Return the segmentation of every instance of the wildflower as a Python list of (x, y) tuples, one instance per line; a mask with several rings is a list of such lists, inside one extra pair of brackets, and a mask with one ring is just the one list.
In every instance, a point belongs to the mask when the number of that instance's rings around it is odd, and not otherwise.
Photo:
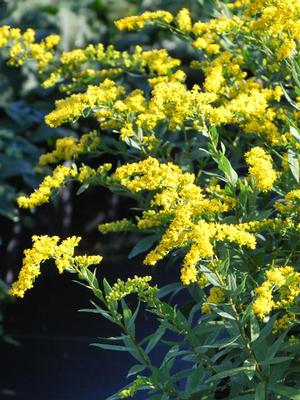
[(272, 161), (271, 157), (260, 147), (255, 147), (245, 154), (245, 158), (248, 165), (250, 165), (249, 171), (250, 175), (255, 178), (256, 183), (259, 190), (266, 192), (272, 190), (274, 182), (277, 178), (277, 174), (273, 168)]
[(151, 388), (153, 386), (150, 379), (149, 378), (137, 375), (137, 377), (130, 386), (129, 388), (123, 389), (124, 390), (120, 391), (119, 396), (120, 399), (131, 397), (133, 397), (139, 389), (146, 386)]
[(98, 228), (101, 233), (105, 234), (115, 232), (121, 232), (125, 231), (136, 230), (137, 229), (135, 224), (131, 221), (125, 218), (121, 220), (108, 223), (104, 223), (99, 225)]
[(184, 31), (189, 32), (192, 30), (192, 23), (190, 13), (188, 9), (184, 8), (178, 12), (178, 13), (176, 17), (176, 21), (180, 30)]
[(86, 267), (90, 265), (100, 263), (102, 257), (98, 256), (80, 256), (74, 257), (74, 250), (82, 238), (74, 236), (68, 238), (59, 243), (60, 238), (57, 236), (32, 236), (33, 245), (32, 248), (24, 251), (23, 265), (20, 271), (17, 281), (13, 283), (10, 292), (13, 296), (24, 297), (25, 292), (33, 287), (34, 280), (41, 274), (40, 267), (42, 263), (50, 259), (54, 259), (57, 268), (60, 274), (61, 273), (68, 268), (77, 267)]
[(78, 142), (78, 140), (74, 137), (67, 137), (63, 138), (57, 139), (56, 144), (56, 148), (53, 152), (45, 154), (43, 154), (40, 158), (39, 162), (41, 165), (45, 165), (51, 163), (55, 163), (62, 160), (68, 160), (75, 156), (79, 153)]
[(129, 31), (137, 29), (142, 29), (146, 25), (152, 22), (158, 21), (159, 22), (163, 22), (168, 24), (172, 22), (173, 18), (172, 14), (166, 11), (160, 10), (152, 12), (149, 11), (145, 12), (139, 16), (132, 16), (123, 18), (115, 22), (116, 27), (120, 30), (129, 30)]
[(84, 111), (103, 106), (113, 100), (117, 100), (124, 91), (124, 87), (117, 87), (113, 80), (105, 79), (105, 81), (98, 86), (89, 85), (85, 93), (74, 94), (64, 99), (56, 101), (56, 109), (46, 116), (45, 121), (50, 127), (56, 127), (66, 122), (72, 121), (77, 118), (83, 115)]
[[(291, 306), (294, 305), (297, 298), (300, 294), (300, 289), (299, 285), (300, 281), (300, 273), (296, 272), (292, 266), (285, 266), (283, 267), (278, 267), (270, 269), (266, 273), (267, 278), (260, 287), (255, 290), (257, 297), (253, 303), (253, 311), (261, 318), (263, 318), (273, 310), (282, 309), (287, 309)], [(288, 322), (287, 317), (280, 322), (278, 322), (278, 328)]]
[(70, 178), (76, 176), (76, 171), (72, 168), (67, 167), (62, 165), (58, 165), (53, 171), (52, 175), (46, 177), (37, 189), (28, 197), (24, 196), (20, 196), (17, 200), (19, 207), (26, 208), (33, 208), (49, 201), (51, 195), (53, 190), (59, 188)]
[(111, 290), (106, 297), (107, 302), (118, 301), (130, 294), (137, 293), (138, 297), (144, 301), (152, 301), (155, 297), (158, 290), (156, 286), (150, 286), (148, 282), (150, 282), (152, 278), (149, 276), (142, 277), (134, 276), (134, 278), (128, 278), (126, 282), (125, 282), (120, 279), (113, 285)]
[(284, 201), (282, 202), (278, 201), (274, 204), (274, 208), (280, 212), (282, 214), (288, 214), (299, 211), (300, 203), (300, 190), (298, 189), (294, 189), (287, 193), (284, 197)]
[(225, 296), (223, 290), (217, 287), (212, 287), (210, 290), (209, 295), (207, 298), (207, 303), (204, 303), (201, 309), (202, 313), (210, 314), (212, 311), (211, 307), (208, 303), (216, 305), (221, 304), (224, 299)]

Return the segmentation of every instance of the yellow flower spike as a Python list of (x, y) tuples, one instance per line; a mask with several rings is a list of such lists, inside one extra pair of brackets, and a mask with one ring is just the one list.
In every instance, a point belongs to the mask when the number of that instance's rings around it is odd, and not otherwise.
[(115, 82), (109, 79), (106, 79), (97, 86), (93, 85), (89, 85), (85, 93), (80, 93), (72, 94), (71, 96), (61, 100), (56, 100), (56, 109), (45, 117), (45, 121), (51, 128), (57, 127), (66, 122), (70, 122), (82, 116), (85, 110), (89, 110), (98, 107), (105, 106), (109, 103), (118, 99), (123, 94), (125, 90), (122, 86), (118, 87)]
[(66, 137), (57, 139), (55, 145), (55, 149), (51, 152), (41, 155), (39, 162), (40, 165), (44, 165), (52, 163), (56, 163), (60, 161), (67, 161), (73, 158), (75, 158), (80, 154), (90, 151), (95, 151), (100, 143), (100, 139), (96, 131), (91, 132), (81, 136), (80, 140), (74, 137)]
[(208, 303), (214, 304), (217, 305), (223, 302), (225, 296), (224, 293), (221, 288), (216, 287), (212, 287), (210, 290), (209, 295), (207, 298), (207, 303), (205, 303), (202, 305), (201, 312), (203, 313), (210, 314), (212, 311), (211, 307)]
[(282, 214), (289, 214), (295, 212), (299, 212), (300, 206), (300, 191), (298, 188), (287, 193), (284, 197), (284, 202), (280, 202), (280, 201), (275, 202), (274, 207), (277, 210)]
[(33, 208), (37, 206), (41, 205), (49, 201), (51, 195), (53, 190), (59, 188), (70, 178), (76, 176), (77, 172), (72, 168), (67, 167), (63, 165), (59, 165), (53, 171), (52, 175), (46, 177), (37, 189), (29, 196), (21, 196), (17, 198), (17, 202), (20, 208)]
[(62, 241), (60, 245), (56, 247), (54, 257), (56, 266), (59, 272), (60, 273), (61, 273), (66, 269), (71, 266), (70, 263), (70, 259), (72, 259), (74, 254), (75, 247), (77, 247), (81, 239), (81, 237), (72, 236)]
[(18, 280), (13, 283), (10, 293), (14, 296), (23, 297), (25, 292), (33, 287), (33, 283), (37, 276), (40, 275), (40, 264), (45, 261), (49, 259), (53, 253), (59, 239), (59, 237), (57, 236), (50, 237), (46, 236), (32, 236), (33, 244), (32, 249), (28, 249), (24, 251), (23, 266), (19, 274)]
[(25, 42), (32, 43), (35, 41), (35, 31), (32, 29), (30, 28), (26, 30), (23, 35), (23, 39)]
[(178, 25), (179, 29), (185, 32), (190, 32), (192, 29), (192, 22), (189, 10), (185, 8), (182, 8), (178, 13), (176, 17), (176, 21)]
[(171, 13), (161, 10), (156, 11), (152, 12), (149, 11), (145, 12), (139, 16), (132, 16), (123, 18), (115, 22), (116, 27), (120, 30), (126, 30), (130, 31), (144, 28), (146, 24), (157, 21), (162, 22), (169, 24), (173, 21), (173, 17)]
[(101, 233), (104, 234), (115, 232), (125, 232), (131, 230), (136, 230), (136, 225), (131, 221), (125, 218), (121, 220), (108, 223), (104, 223), (99, 225), (98, 228)]
[[(300, 273), (295, 271), (293, 267), (289, 266), (282, 267), (278, 267), (270, 269), (266, 273), (266, 279), (261, 286), (255, 289), (255, 293), (257, 296), (253, 303), (253, 311), (261, 318), (263, 318), (273, 310), (287, 309), (295, 304), (295, 301), (300, 294)], [(289, 319), (285, 318), (282, 318), (275, 327), (276, 332), (286, 324), (289, 324)]]
[(77, 246), (81, 238), (76, 236), (70, 237), (64, 240), (59, 245), (58, 243), (60, 239), (58, 236), (48, 237), (50, 236), (32, 236), (33, 245), (32, 248), (24, 251), (23, 265), (18, 277), (17, 281), (13, 283), (10, 292), (11, 295), (19, 297), (24, 297), (25, 292), (33, 287), (33, 284), (38, 275), (40, 275), (40, 264), (53, 258), (60, 274), (61, 273), (68, 268), (78, 267), (76, 268), (85, 268), (91, 265), (98, 264), (102, 260), (102, 256), (86, 256), (88, 255), (74, 257), (74, 250)]
[(57, 139), (56, 144), (56, 148), (53, 152), (45, 154), (42, 155), (39, 160), (39, 164), (41, 165), (45, 165), (51, 163), (56, 163), (57, 161), (64, 160), (68, 160), (74, 156), (78, 155), (79, 150), (78, 141), (76, 138), (72, 137), (67, 137), (63, 138)]
[(277, 172), (273, 169), (272, 160), (271, 156), (266, 153), (263, 148), (257, 146), (253, 148), (245, 154), (246, 163), (250, 166), (249, 170), (250, 176), (254, 177), (258, 188), (260, 190), (263, 192), (272, 191), (273, 185), (277, 178)]
[(159, 289), (155, 286), (150, 286), (149, 283), (152, 278), (151, 276), (139, 277), (135, 275), (134, 278), (128, 278), (126, 282), (119, 279), (117, 281), (112, 287), (112, 289), (106, 297), (107, 302), (118, 301), (130, 294), (137, 293), (139, 297), (143, 299), (148, 301), (152, 301), (157, 293)]
[(82, 183), (84, 182), (93, 176), (97, 175), (96, 174), (96, 170), (86, 165), (84, 165), (79, 168), (79, 173), (77, 178), (80, 183)]
[(7, 25), (5, 25), (0, 27), (0, 47), (3, 47), (9, 42), (10, 38), (10, 27)]
[(272, 332), (276, 334), (277, 333), (279, 333), (285, 330), (295, 323), (296, 321), (296, 317), (295, 313), (289, 313), (289, 312), (280, 318), (275, 321), (274, 324)]

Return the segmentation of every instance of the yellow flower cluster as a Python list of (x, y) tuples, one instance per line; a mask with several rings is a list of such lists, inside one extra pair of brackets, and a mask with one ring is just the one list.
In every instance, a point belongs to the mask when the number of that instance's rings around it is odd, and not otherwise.
[(107, 176), (107, 174), (110, 170), (112, 168), (112, 164), (110, 163), (106, 163), (102, 165), (101, 165), (96, 169), (91, 168), (91, 167), (86, 165), (82, 165), (79, 169), (79, 173), (77, 177), (78, 181), (82, 183), (94, 176), (96, 178), (99, 180), (101, 179), (102, 181), (105, 180), (107, 184), (110, 180), (110, 177)]
[(20, 196), (17, 200), (19, 207), (26, 208), (33, 208), (49, 201), (51, 195), (53, 190), (60, 188), (70, 177), (75, 177), (77, 173), (76, 173), (75, 169), (67, 167), (63, 165), (59, 165), (53, 171), (52, 175), (46, 177), (36, 190), (28, 197), (24, 196)]
[[(105, 49), (102, 44), (88, 46), (84, 49), (76, 49), (69, 52), (63, 52), (59, 58), (55, 69), (44, 83), (44, 87), (49, 87), (59, 81), (65, 82), (63, 87), (69, 92), (76, 91), (73, 95), (57, 102), (57, 108), (46, 117), (46, 121), (52, 128), (84, 116), (88, 116), (92, 110), (103, 129), (112, 129), (120, 131), (121, 140), (125, 141), (130, 145), (135, 143), (143, 149), (153, 150), (159, 146), (159, 141), (154, 137), (153, 130), (160, 124), (166, 121), (170, 130), (175, 131), (192, 122), (195, 129), (202, 131), (206, 120), (216, 125), (229, 124), (236, 124), (246, 132), (264, 136), (274, 144), (287, 145), (291, 141), (288, 135), (278, 129), (277, 120), (280, 114), (271, 102), (280, 100), (282, 92), (279, 86), (272, 88), (265, 88), (260, 80), (253, 78), (246, 79), (245, 62), (240, 52), (220, 51), (223, 34), (237, 34), (247, 19), (219, 17), (206, 22), (196, 22), (193, 26), (188, 9), (181, 9), (174, 20), (175, 27), (186, 35), (192, 35), (196, 44), (208, 54), (208, 60), (204, 62), (194, 62), (194, 66), (200, 66), (205, 75), (204, 87), (205, 92), (196, 85), (190, 90), (182, 83), (186, 75), (180, 70), (174, 73), (173, 69), (180, 65), (180, 60), (170, 57), (165, 49), (145, 51), (138, 45), (132, 53), (120, 52), (109, 46)], [(115, 86), (106, 76), (115, 76), (125, 70), (150, 74), (149, 82), (153, 89), (149, 101), (141, 90), (126, 94), (124, 88)], [(141, 16), (122, 19), (116, 24), (127, 29), (127, 22), (133, 30), (138, 26), (141, 20), (144, 27), (144, 21), (164, 21), (171, 24), (173, 17), (167, 12), (160, 11), (152, 13), (146, 12)], [(20, 32), (3, 27), (3, 38), (22, 36)], [(79, 94), (86, 86), (86, 77), (90, 82), (95, 81), (98, 85), (90, 85), (85, 92)], [(29, 30), (25, 36), (28, 40), (34, 40), (34, 34)], [(49, 37), (45, 39), (45, 47), (55, 42)], [(211, 53), (218, 53), (217, 56), (210, 56)]]
[[(220, 199), (224, 204), (224, 210), (224, 211), (228, 211), (235, 208), (237, 203), (236, 198), (234, 198), (231, 193), (231, 195), (227, 194), (226, 189), (222, 189), (217, 180), (218, 179), (212, 178), (209, 183), (206, 187), (205, 190), (206, 194), (212, 198)], [(225, 209), (226, 205), (228, 209)]]
[(73, 236), (63, 240), (58, 244), (60, 238), (57, 236), (32, 236), (33, 245), (32, 248), (25, 250), (24, 253), (23, 265), (16, 282), (14, 282), (9, 293), (14, 296), (23, 297), (26, 291), (32, 288), (36, 277), (40, 275), (40, 264), (50, 259), (54, 260), (59, 273), (61, 273), (68, 268), (86, 268), (91, 265), (100, 263), (102, 257), (98, 256), (74, 256), (74, 250), (81, 239), (80, 237)]
[(195, 48), (200, 49), (204, 51), (208, 54), (216, 54), (220, 53), (221, 47), (220, 39), (222, 34), (228, 34), (233, 33), (238, 30), (242, 26), (242, 22), (239, 18), (235, 17), (231, 18), (227, 18), (222, 16), (205, 22), (200, 21), (195, 23), (192, 28), (193, 38), (193, 44)]
[(132, 230), (137, 230), (137, 228), (135, 224), (131, 221), (125, 218), (121, 220), (108, 223), (104, 223), (99, 225), (98, 227), (99, 231), (103, 234), (118, 232), (126, 232)]
[[(114, 81), (107, 79), (105, 81), (97, 86), (89, 85), (85, 93), (74, 94), (64, 99), (56, 101), (56, 109), (45, 117), (45, 122), (51, 127), (56, 127), (66, 122), (74, 121), (80, 117), (86, 112), (97, 108), (98, 107), (105, 107), (108, 103), (117, 99), (120, 95), (124, 93), (124, 88), (116, 86)], [(102, 117), (99, 110), (97, 114), (101, 119)]]
[[(256, 13), (249, 12), (250, 3), (238, 2), (246, 7), (241, 17), (231, 16), (223, 16), (204, 22), (200, 21), (192, 24), (189, 12), (185, 9), (180, 10), (174, 20), (173, 31), (177, 29), (185, 36), (191, 37), (195, 47), (202, 49), (206, 54), (208, 61), (202, 62), (194, 61), (192, 64), (201, 68), (205, 74), (204, 86), (207, 93), (202, 92), (195, 95), (196, 88), (191, 91), (180, 85), (155, 82), (151, 100), (146, 113), (138, 116), (137, 125), (147, 130), (153, 129), (164, 119), (170, 120), (169, 127), (172, 131), (190, 120), (194, 120), (194, 126), (200, 131), (204, 124), (199, 122), (199, 117), (208, 119), (212, 123), (217, 125), (230, 124), (236, 124), (247, 133), (252, 133), (264, 137), (273, 144), (287, 146), (290, 141), (289, 136), (278, 128), (278, 122), (282, 123), (282, 110), (274, 101), (279, 102), (283, 92), (280, 86), (266, 88), (261, 80), (251, 76), (247, 79), (247, 64), (242, 55), (242, 49), (237, 48), (237, 51), (225, 50), (222, 45), (227, 42), (223, 40), (224, 35), (234, 42), (238, 38), (242, 37), (251, 47), (254, 38), (250, 35), (255, 35), (263, 43), (266, 38), (276, 53), (280, 43), (287, 48), (288, 39), (278, 36), (275, 31), (287, 31), (291, 27), (293, 34), (297, 35), (298, 17), (291, 14), (291, 3), (287, 0), (282, 4), (276, 0), (268, 2), (273, 10), (271, 14), (280, 12), (279, 24), (273, 32), (271, 24), (266, 31), (259, 10), (267, 15), (269, 11), (265, 11), (264, 5), (256, 1)], [(132, 121), (124, 129), (124, 134), (130, 136), (134, 128)], [(270, 60), (265, 55), (265, 62), (269, 65), (276, 65), (276, 60)], [(201, 104), (195, 107), (196, 101), (195, 96)], [(133, 24), (130, 29), (137, 29)], [(280, 15), (286, 15), (284, 20)], [(138, 19), (141, 17), (129, 17)], [(203, 95), (207, 95), (205, 101)]]
[(178, 28), (182, 31), (190, 32), (192, 29), (192, 22), (190, 13), (188, 9), (184, 8), (178, 12), (178, 13), (176, 17), (176, 22), (178, 26)]
[(119, 392), (119, 398), (121, 399), (130, 397), (134, 397), (134, 396), (139, 389), (146, 386), (152, 388), (154, 387), (149, 379), (150, 378), (148, 378), (141, 376), (138, 375), (137, 377), (130, 386), (129, 388), (123, 389), (123, 390)]
[(146, 301), (152, 301), (157, 293), (158, 290), (156, 286), (150, 286), (149, 283), (152, 279), (151, 276), (147, 276), (143, 277), (134, 276), (134, 278), (128, 278), (126, 282), (119, 279), (117, 281), (112, 287), (110, 293), (105, 297), (108, 302), (118, 301), (130, 294), (136, 293), (141, 300)]
[(296, 318), (296, 314), (287, 312), (282, 318), (279, 318), (274, 322), (273, 331), (271, 332), (275, 333), (279, 333), (282, 331), (286, 330), (287, 328), (295, 323), (297, 319)]
[(189, 284), (198, 280), (196, 266), (201, 259), (209, 258), (214, 255), (213, 241), (227, 241), (254, 249), (256, 245), (255, 237), (241, 226), (211, 222), (207, 222), (202, 218), (206, 215), (227, 211), (228, 207), (218, 199), (211, 199), (206, 198), (200, 187), (195, 184), (195, 178), (194, 174), (184, 172), (177, 166), (171, 163), (165, 164), (160, 162), (156, 159), (150, 157), (143, 161), (122, 166), (116, 170), (115, 177), (124, 186), (132, 192), (149, 191), (156, 191), (151, 202), (151, 208), (143, 213), (142, 219), (137, 224), (138, 228), (143, 230), (155, 227), (164, 227), (168, 226), (158, 246), (146, 256), (144, 263), (148, 265), (154, 265), (176, 248), (190, 248), (185, 257), (181, 273), (181, 279), (184, 284)]
[(120, 30), (126, 30), (130, 31), (132, 30), (141, 29), (150, 24), (154, 21), (161, 22), (169, 24), (173, 21), (173, 15), (167, 11), (160, 10), (152, 12), (149, 11), (145, 12), (139, 16), (132, 16), (121, 19), (115, 22), (116, 27)]
[(262, 192), (266, 192), (272, 190), (274, 183), (277, 178), (276, 172), (273, 168), (271, 156), (267, 154), (263, 148), (256, 146), (258, 147), (253, 147), (250, 151), (245, 154), (245, 158), (248, 165), (250, 166), (249, 171), (250, 176), (254, 178), (257, 186)]
[(88, 79), (89, 82), (94, 81), (99, 83), (108, 77), (116, 77), (122, 74), (125, 70), (137, 73), (143, 73), (147, 72), (151, 75), (166, 75), (170, 73), (172, 69), (180, 65), (180, 60), (172, 58), (165, 49), (157, 49), (148, 51), (144, 51), (141, 47), (137, 45), (132, 53), (125, 51), (122, 52), (117, 50), (110, 44), (106, 49), (102, 44), (94, 45), (90, 45), (83, 49), (77, 49), (67, 52), (63, 52), (50, 75), (43, 83), (43, 87), (48, 88), (60, 81), (65, 82), (61, 87), (66, 92), (74, 91), (85, 86), (84, 82)]
[(12, 28), (6, 25), (0, 27), (0, 47), (8, 46), (10, 47), (9, 54), (10, 58), (9, 63), (12, 65), (19, 66), (29, 59), (33, 59), (37, 62), (39, 71), (42, 72), (54, 58), (53, 48), (59, 43), (60, 39), (59, 35), (51, 35), (47, 37), (39, 43), (35, 43), (35, 31), (29, 28), (22, 34), (19, 28)]
[(207, 298), (207, 303), (205, 303), (202, 305), (201, 312), (203, 313), (210, 314), (212, 311), (210, 304), (218, 305), (219, 304), (223, 302), (225, 295), (224, 297), (224, 293), (221, 288), (216, 287), (212, 287), (210, 290), (209, 295)]
[[(255, 290), (257, 297), (253, 303), (253, 311), (261, 318), (263, 318), (273, 310), (287, 309), (293, 305), (294, 305), (297, 298), (300, 294), (300, 273), (295, 271), (293, 267), (289, 266), (282, 267), (278, 267), (270, 269), (266, 273), (267, 278), (260, 287)], [(278, 325), (276, 329), (283, 325), (287, 320), (291, 321), (291, 314), (289, 317), (282, 320)]]
[(55, 144), (55, 148), (52, 152), (41, 155), (39, 162), (40, 165), (44, 165), (52, 163), (56, 163), (60, 161), (67, 161), (74, 157), (76, 157), (80, 154), (87, 152), (92, 152), (96, 150), (100, 142), (100, 138), (96, 131), (91, 132), (81, 136), (80, 140), (74, 137), (66, 137), (57, 139)]
[(256, 0), (249, 2), (244, 12), (245, 24), (250, 32), (260, 39), (265, 38), (269, 36), (268, 44), (275, 53), (278, 60), (282, 60), (292, 55), (300, 38), (299, 22), (300, 14), (300, 4), (299, 0), (270, 0), (263, 2), (260, 0)]
[(296, 189), (287, 193), (284, 197), (284, 202), (278, 201), (274, 204), (274, 208), (283, 214), (299, 213), (300, 209), (300, 189)]
[(181, 61), (177, 59), (170, 57), (166, 49), (156, 49), (148, 51), (143, 51), (140, 47), (140, 56), (141, 64), (144, 68), (146, 67), (150, 69), (150, 73), (154, 73), (158, 75), (165, 75), (174, 68), (180, 65)]
[(242, 228), (249, 232), (260, 232), (264, 231), (277, 232), (281, 232), (283, 233), (287, 231), (297, 230), (298, 229), (295, 225), (291, 218), (287, 218), (283, 219), (279, 218), (274, 218), (272, 219), (266, 219), (259, 221), (251, 221), (244, 223), (240, 224)]

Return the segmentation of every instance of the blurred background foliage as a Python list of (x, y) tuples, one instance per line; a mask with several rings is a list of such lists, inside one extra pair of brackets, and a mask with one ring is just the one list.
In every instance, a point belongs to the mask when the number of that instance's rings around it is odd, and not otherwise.
[[(65, 233), (64, 228), (73, 221), (69, 231), (75, 230), (79, 226), (86, 234), (93, 230), (102, 219), (115, 219), (124, 214), (121, 210), (122, 206), (117, 196), (113, 197), (108, 193), (100, 194), (101, 202), (95, 200), (93, 190), (85, 196), (85, 204), (74, 204), (74, 198), (78, 202), (77, 198), (66, 191), (59, 202), (57, 200), (53, 211), (46, 206), (33, 218), (27, 213), (21, 214), (16, 206), (16, 198), (20, 192), (31, 192), (48, 172), (47, 167), (36, 166), (41, 152), (53, 147), (56, 138), (66, 136), (77, 136), (76, 126), (53, 129), (44, 124), (44, 117), (53, 107), (54, 100), (60, 96), (57, 89), (45, 90), (40, 88), (36, 75), (28, 64), (19, 69), (7, 65), (5, 59), (0, 58), (0, 219), (1, 223), (0, 238), (1, 263), (0, 270), (0, 336), (3, 337), (2, 318), (3, 306), (7, 299), (5, 286), (10, 283), (17, 272), (23, 249), (30, 243), (31, 233), (37, 230), (46, 232)], [(172, 56), (189, 59), (189, 50), (185, 43), (169, 38), (168, 34), (159, 32), (152, 28), (128, 34), (120, 34), (115, 27), (114, 21), (124, 16), (139, 14), (146, 10), (165, 9), (175, 13), (183, 7), (188, 7), (196, 17), (207, 18), (213, 10), (214, 1), (204, 0), (52, 0), (0, 0), (0, 15), (1, 25), (8, 25), (21, 28), (22, 31), (30, 27), (36, 29), (38, 40), (53, 33), (61, 35), (60, 50), (66, 51), (71, 49), (84, 47), (89, 43), (112, 43), (120, 50), (129, 50), (133, 45), (140, 44), (146, 48), (165, 47), (170, 50)], [(113, 245), (118, 248), (121, 244), (114, 239)], [(87, 203), (89, 212), (84, 214)], [(69, 211), (73, 208), (72, 219)]]

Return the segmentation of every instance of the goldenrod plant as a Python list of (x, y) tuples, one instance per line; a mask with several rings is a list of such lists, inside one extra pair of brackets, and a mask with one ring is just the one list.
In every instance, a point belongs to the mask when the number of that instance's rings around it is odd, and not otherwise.
[[(71, 180), (79, 183), (79, 195), (91, 187), (103, 186), (118, 194), (132, 198), (137, 204), (134, 218), (100, 224), (99, 233), (136, 231), (145, 237), (133, 247), (130, 257), (146, 252), (143, 274), (110, 285), (104, 277), (102, 285), (97, 277), (106, 273), (90, 266), (101, 262), (101, 256), (73, 256), (80, 238), (72, 237), (60, 241), (59, 237), (33, 236), (33, 247), (27, 250), (19, 277), (10, 290), (13, 295), (22, 297), (40, 273), (40, 264), (52, 258), (59, 271), (74, 272), (95, 297), (91, 311), (99, 314), (119, 327), (122, 335), (94, 344), (103, 349), (129, 352), (136, 361), (128, 374), (134, 380), (109, 399), (134, 397), (137, 391), (144, 390), (147, 400), (187, 399), (300, 399), (299, 366), (300, 351), (299, 324), (300, 273), (299, 254), (300, 213), (299, 162), (300, 136), (298, 125), (300, 105), (300, 67), (299, 62), (300, 0), (215, 1), (211, 19), (195, 19), (185, 7), (174, 14), (164, 10), (149, 11), (115, 21), (120, 31), (156, 30), (187, 47), (191, 60), (175, 58), (166, 48), (145, 48), (138, 44), (126, 52), (111, 45), (95, 44), (65, 52), (58, 51), (59, 36), (51, 35), (39, 41), (31, 28), (25, 31), (7, 26), (0, 28), (0, 44), (12, 67), (34, 62), (42, 85), (46, 90), (58, 84), (63, 95), (44, 119), (51, 128), (77, 123), (87, 118), (98, 128), (82, 134), (78, 139), (71, 137), (57, 140), (55, 148), (40, 158), (40, 164), (54, 164), (53, 173), (31, 194), (19, 197), (18, 206), (31, 209), (49, 201), (54, 192)], [(157, 320), (157, 330), (141, 340), (136, 332), (137, 317), (141, 303)], [(150, 282), (153, 268), (165, 268), (171, 265), (179, 279), (161, 288)], [(100, 163), (95, 167), (95, 158), (104, 154), (117, 156), (118, 163)], [(164, 353), (159, 365), (155, 364), (151, 353), (162, 342)], [(137, 298), (137, 308), (131, 309), (124, 299), (134, 294)], [(186, 307), (185, 300), (189, 295), (191, 303)]]

